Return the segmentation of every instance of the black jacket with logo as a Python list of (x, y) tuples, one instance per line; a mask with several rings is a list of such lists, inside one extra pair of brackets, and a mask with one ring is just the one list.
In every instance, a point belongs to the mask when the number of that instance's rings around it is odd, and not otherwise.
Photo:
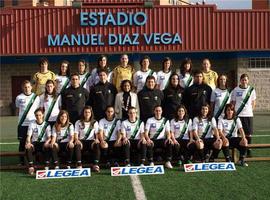
[(117, 95), (117, 90), (115, 86), (112, 84), (108, 82), (104, 83), (100, 82), (99, 83), (92, 88), (91, 87), (88, 104), (91, 106), (92, 106), (96, 121), (102, 119), (105, 115), (105, 110), (107, 106), (113, 106), (114, 108), (115, 99), (116, 93)]
[(63, 109), (67, 110), (70, 116), (70, 120), (73, 124), (80, 118), (81, 112), (86, 104), (87, 101), (89, 97), (89, 92), (84, 88), (80, 86), (77, 89), (71, 86), (69, 87), (63, 91), (62, 96), (62, 109)]
[(153, 111), (154, 107), (158, 105), (162, 105), (162, 102), (164, 98), (162, 90), (156, 89), (151, 90), (146, 87), (143, 87), (145, 88), (138, 93), (138, 97), (140, 109), (140, 119), (146, 122), (147, 119), (153, 116)]

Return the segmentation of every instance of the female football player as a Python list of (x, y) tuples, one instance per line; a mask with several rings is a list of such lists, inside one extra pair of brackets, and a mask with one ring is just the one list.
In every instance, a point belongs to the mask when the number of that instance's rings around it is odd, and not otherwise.
[(65, 110), (61, 110), (58, 115), (56, 121), (55, 125), (53, 126), (52, 133), (52, 140), (51, 145), (54, 163), (56, 169), (60, 167), (59, 166), (58, 152), (67, 154), (67, 160), (65, 164), (68, 169), (71, 167), (72, 160), (74, 149), (74, 127), (72, 123), (70, 123), (69, 119), (69, 115), (67, 111)]
[[(197, 147), (199, 150), (199, 154), (201, 161), (204, 161), (209, 162), (209, 161), (213, 162), (222, 146), (222, 141), (221, 141), (218, 133), (217, 126), (215, 118), (212, 117), (210, 107), (208, 104), (204, 104), (201, 108), (201, 112), (199, 116), (194, 118), (193, 121), (193, 130), (194, 136), (196, 139), (196, 143)], [(212, 156), (210, 156), (210, 150), (213, 150)], [(204, 149), (204, 152), (201, 150)]]
[(99, 165), (98, 166), (100, 159), (100, 142), (97, 137), (96, 135), (98, 132), (98, 123), (94, 118), (92, 107), (88, 106), (85, 106), (82, 112), (82, 116), (80, 120), (78, 120), (75, 124), (75, 150), (77, 165), (78, 168), (82, 168), (82, 152), (88, 151), (94, 153), (94, 161), (93, 170), (97, 172), (101, 171), (100, 170)]
[(190, 159), (191, 157), (194, 153), (196, 149), (195, 141), (193, 140), (192, 125), (192, 120), (188, 118), (187, 110), (186, 109), (184, 105), (180, 105), (176, 110), (175, 118), (170, 121), (171, 139), (172, 137), (173, 145), (175, 154), (178, 161), (178, 165), (181, 166), (183, 162), (186, 163), (191, 163)]
[(33, 175), (35, 170), (33, 164), (33, 153), (43, 153), (45, 161), (45, 170), (49, 169), (50, 151), (51, 132), (51, 128), (49, 124), (48, 123), (44, 121), (44, 114), (42, 109), (38, 108), (34, 112), (36, 120), (34, 122), (30, 123), (27, 133), (26, 144), (25, 143), (26, 155), (29, 164), (29, 168), (28, 171), (30, 175)]
[[(226, 161), (227, 162), (231, 162), (231, 160), (229, 152), (229, 147), (237, 148), (239, 150), (240, 154), (239, 164), (242, 166), (248, 166), (244, 159), (246, 154), (247, 146), (247, 142), (241, 121), (235, 114), (235, 108), (233, 104), (227, 104), (225, 107), (225, 114), (224, 118), (220, 118), (218, 122), (218, 130), (223, 143), (222, 148)], [(238, 132), (240, 133), (241, 137), (238, 136)]]

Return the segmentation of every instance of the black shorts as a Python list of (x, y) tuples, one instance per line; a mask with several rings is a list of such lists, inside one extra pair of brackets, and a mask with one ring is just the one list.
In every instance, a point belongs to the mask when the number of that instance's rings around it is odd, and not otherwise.
[(17, 132), (18, 141), (19, 140), (24, 140), (25, 141), (27, 137), (28, 126), (18, 126), (17, 129), (18, 127)]
[(40, 152), (44, 152), (44, 148), (43, 150), (44, 146), (44, 143), (46, 142), (33, 142), (34, 150), (35, 153)]
[(253, 117), (239, 117), (241, 121), (243, 128), (243, 129), (245, 133), (245, 135), (252, 135), (253, 133)]

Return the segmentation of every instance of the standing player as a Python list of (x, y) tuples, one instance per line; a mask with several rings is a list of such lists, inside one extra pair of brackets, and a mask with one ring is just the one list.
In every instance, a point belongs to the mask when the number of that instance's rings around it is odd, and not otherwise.
[(157, 73), (157, 79), (156, 84), (157, 82), (157, 88), (161, 90), (164, 90), (169, 84), (169, 79), (172, 73), (172, 61), (169, 57), (165, 57), (162, 63), (162, 70)]
[(45, 120), (47, 123), (48, 121), (51, 126), (51, 128), (54, 124), (60, 111), (61, 105), (61, 95), (57, 95), (56, 89), (55, 86), (55, 82), (51, 80), (48, 80), (46, 83), (45, 89), (45, 93), (40, 96), (40, 108), (42, 108), (45, 112)]
[[(244, 131), (242, 127), (242, 124), (239, 118), (238, 119), (235, 115), (234, 105), (232, 104), (227, 104), (225, 107), (225, 114), (224, 118), (220, 118), (218, 122), (218, 130), (223, 144), (222, 148), (226, 161), (227, 162), (231, 162), (231, 160), (229, 152), (229, 147), (237, 148), (239, 150), (240, 154), (239, 164), (242, 166), (248, 166), (244, 159), (246, 154), (247, 146), (247, 140), (246, 140)], [(241, 137), (238, 136), (238, 132), (240, 133)]]
[(175, 150), (175, 154), (178, 161), (178, 165), (181, 166), (183, 162), (186, 163), (191, 163), (190, 158), (191, 160), (191, 155), (193, 155), (196, 149), (195, 141), (193, 139), (192, 124), (192, 120), (188, 118), (188, 116), (186, 108), (182, 105), (181, 105), (177, 107), (175, 114), (175, 118), (170, 121), (171, 138), (173, 142), (173, 146)]
[(223, 74), (222, 74), (218, 77), (217, 84), (217, 88), (212, 91), (211, 98), (211, 107), (214, 114), (215, 119), (218, 120), (219, 117), (223, 117), (224, 115), (224, 109), (226, 104), (230, 102), (230, 92), (227, 86), (227, 76)]
[(106, 56), (105, 55), (101, 55), (98, 59), (97, 67), (92, 70), (91, 72), (90, 83), (90, 87), (92, 87), (99, 83), (100, 82), (99, 75), (99, 71), (101, 70), (105, 70), (108, 75), (108, 82), (112, 83), (112, 72), (110, 68), (108, 67), (107, 62), (108, 61)]
[(45, 169), (47, 170), (49, 169), (50, 151), (51, 132), (51, 128), (49, 124), (48, 123), (44, 121), (44, 115), (42, 109), (39, 108), (34, 112), (36, 120), (30, 124), (27, 133), (27, 137), (25, 145), (26, 151), (26, 155), (29, 165), (29, 174), (32, 175), (34, 174), (33, 157), (33, 152), (38, 153), (36, 152), (41, 152), (44, 154), (45, 164)]
[(180, 86), (185, 89), (185, 88), (189, 87), (193, 84), (192, 69), (192, 62), (190, 58), (185, 58), (181, 64), (180, 69), (180, 73), (179, 78), (180, 82)]
[(54, 73), (52, 71), (48, 70), (49, 64), (49, 62), (47, 58), (41, 58), (39, 64), (40, 69), (39, 72), (35, 73), (33, 77), (33, 90), (37, 95), (41, 95), (45, 90), (45, 84), (47, 80), (54, 80), (55, 82), (56, 77)]
[[(25, 149), (25, 143), (27, 135), (27, 132), (29, 124), (33, 121), (35, 121), (35, 117), (34, 112), (39, 106), (40, 102), (40, 98), (36, 94), (31, 92), (32, 91), (32, 87), (30, 81), (26, 80), (22, 83), (22, 93), (16, 97), (15, 103), (17, 108), (16, 111), (19, 116), (18, 120), (19, 120), (18, 124), (17, 137), (19, 141), (19, 151), (24, 153)], [(24, 165), (24, 158), (22, 155), (20, 158), (20, 164)]]
[[(193, 129), (194, 137), (196, 138), (196, 142), (198, 146), (201, 146), (203, 142), (204, 149), (204, 153), (200, 150), (199, 149), (199, 153), (201, 160), (201, 161), (212, 162), (213, 162), (215, 157), (217, 157), (218, 153), (222, 146), (222, 142), (220, 139), (217, 128), (217, 124), (215, 118), (212, 117), (210, 107), (207, 103), (201, 107), (201, 112), (197, 118), (196, 116), (193, 120)], [(214, 150), (213, 151), (211, 155), (210, 150)]]
[(158, 148), (164, 149), (165, 147), (165, 157), (166, 162), (165, 163), (165, 167), (171, 169), (173, 168), (170, 161), (171, 161), (172, 157), (172, 145), (173, 143), (171, 139), (170, 132), (170, 124), (168, 120), (166, 118), (162, 117), (162, 106), (158, 105), (154, 107), (154, 117), (148, 119), (146, 123), (145, 128), (144, 137), (147, 143), (148, 159), (150, 163), (150, 167), (154, 165), (153, 160), (153, 152)]
[[(236, 115), (238, 117), (239, 117), (243, 126), (243, 129), (245, 133), (248, 144), (251, 144), (251, 139), (253, 132), (253, 110), (255, 109), (256, 101), (256, 93), (254, 87), (250, 86), (249, 83), (249, 78), (247, 74), (242, 74), (240, 78), (240, 85), (233, 90), (232, 92), (231, 103), (235, 105)], [(248, 148), (247, 155), (247, 156), (251, 156), (251, 152)]]
[(144, 128), (144, 124), (141, 120), (137, 118), (137, 111), (135, 107), (130, 107), (128, 110), (128, 119), (122, 122), (121, 127), (122, 144), (125, 154), (125, 162), (126, 166), (130, 166), (130, 150), (135, 156), (135, 153), (139, 152), (140, 158), (140, 162), (141, 166), (143, 166), (146, 158), (146, 142), (144, 138), (143, 139)]
[(202, 69), (203, 73), (204, 83), (210, 86), (212, 89), (213, 91), (216, 87), (217, 83), (218, 75), (215, 71), (211, 70), (211, 64), (209, 59), (207, 58), (205, 58), (202, 63)]
[(58, 75), (56, 77), (56, 86), (57, 84), (56, 90), (57, 94), (60, 94), (69, 86), (70, 82), (70, 65), (68, 61), (64, 60), (63, 62), (62, 60), (60, 67)]
[(137, 93), (142, 90), (145, 84), (147, 76), (153, 76), (157, 79), (156, 74), (153, 70), (149, 69), (149, 64), (150, 66), (151, 61), (149, 56), (144, 56), (141, 60), (140, 62), (141, 68), (139, 71), (135, 72), (133, 78), (133, 82), (135, 89)]
[[(110, 166), (112, 162), (110, 161), (114, 161), (115, 165), (119, 165), (116, 163), (119, 158), (119, 147), (115, 146), (116, 141), (117, 141), (121, 126), (121, 121), (115, 118), (115, 114), (113, 106), (108, 106), (105, 112), (106, 116), (99, 121), (99, 127), (98, 138), (100, 142), (100, 146), (107, 164), (107, 166)], [(110, 157), (111, 156), (114, 158), (110, 159)]]
[(75, 124), (75, 151), (77, 163), (77, 167), (80, 168), (82, 167), (82, 155), (81, 157), (82, 152), (89, 151), (93, 151), (94, 153), (94, 163), (93, 170), (97, 172), (101, 171), (100, 170), (98, 165), (100, 160), (100, 143), (96, 135), (98, 134), (98, 123), (94, 118), (92, 107), (88, 106), (85, 106), (82, 112), (82, 116), (80, 120), (78, 120)]
[(121, 57), (121, 64), (114, 68), (113, 73), (112, 82), (117, 89), (118, 93), (121, 89), (120, 86), (122, 81), (124, 80), (128, 80), (132, 81), (133, 76), (134, 72), (134, 68), (130, 65), (128, 64), (129, 60), (128, 55), (126, 54), (122, 54)]
[(90, 81), (91, 73), (86, 71), (87, 65), (86, 61), (82, 59), (78, 61), (78, 72), (80, 80), (80, 86), (84, 88), (89, 92), (90, 90)]
[(164, 99), (162, 103), (162, 106), (164, 110), (164, 117), (170, 120), (174, 118), (175, 114), (175, 111), (178, 106), (182, 104), (183, 94), (184, 90), (183, 89), (179, 84), (179, 78), (177, 74), (176, 73), (172, 73), (171, 77), (170, 75), (169, 83), (168, 87), (164, 90), (163, 89)]
[(59, 165), (58, 152), (59, 152), (67, 154), (67, 159), (65, 164), (69, 170), (71, 166), (74, 149), (74, 127), (72, 123), (70, 123), (69, 119), (69, 115), (67, 111), (65, 110), (61, 110), (57, 118), (55, 125), (53, 126), (52, 133), (52, 138), (51, 145), (53, 158), (56, 170), (58, 167), (59, 169)]

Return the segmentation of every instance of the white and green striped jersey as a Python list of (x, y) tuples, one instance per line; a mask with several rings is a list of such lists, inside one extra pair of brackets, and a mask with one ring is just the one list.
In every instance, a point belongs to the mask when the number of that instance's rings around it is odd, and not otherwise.
[(151, 140), (152, 139), (157, 140), (162, 139), (166, 139), (166, 132), (170, 132), (170, 125), (169, 120), (168, 120), (163, 117), (159, 120), (153, 117), (147, 120), (145, 128), (145, 134), (148, 134)]
[(170, 129), (172, 134), (174, 134), (174, 136), (176, 139), (180, 137), (185, 140), (188, 140), (189, 138), (189, 132), (192, 131), (192, 122), (190, 118), (187, 122), (185, 120), (181, 120), (177, 121), (174, 119), (173, 118), (170, 122)]
[[(238, 137), (238, 131), (241, 127), (242, 129), (242, 124), (239, 118), (236, 119), (236, 121), (233, 119), (227, 120), (229, 119), (221, 119), (221, 117), (218, 121), (218, 129), (222, 131), (224, 134), (226, 136), (230, 134), (231, 134), (231, 137)], [(231, 130), (232, 128), (232, 126), (234, 126), (233, 130)]]
[[(216, 128), (217, 128), (217, 124), (215, 118), (212, 118), (210, 122), (207, 118), (200, 119), (202, 120), (200, 121), (198, 117), (195, 117), (193, 120), (193, 130), (195, 130), (200, 138), (205, 134), (204, 138), (213, 138), (213, 129)], [(209, 127), (206, 133), (206, 130), (209, 124)]]
[(68, 142), (70, 141), (72, 135), (73, 137), (74, 135), (74, 128), (73, 124), (70, 123), (70, 124), (64, 127), (61, 127), (60, 132), (57, 132), (55, 128), (55, 126), (53, 126), (52, 132), (52, 136), (57, 138), (56, 139), (56, 140), (61, 143)]
[(141, 134), (143, 134), (144, 130), (144, 124), (141, 120), (137, 119), (135, 122), (131, 122), (127, 119), (128, 120), (123, 121), (121, 125), (121, 132), (122, 134), (126, 134), (126, 137), (129, 139), (137, 140), (141, 139)]
[(115, 118), (111, 121), (109, 121), (105, 118), (104, 118), (99, 121), (99, 131), (103, 131), (105, 138), (106, 141), (115, 141), (117, 139), (117, 135), (121, 128), (121, 121)]
[(28, 126), (27, 136), (31, 137), (31, 141), (34, 142), (45, 142), (50, 136), (51, 138), (52, 133), (51, 132), (51, 128), (49, 124), (44, 121), (42, 124), (38, 124), (36, 121), (32, 121), (34, 122), (30, 123), (29, 128)]
[(94, 122), (94, 124), (91, 128), (90, 126), (91, 122), (84, 122), (84, 126), (80, 120), (78, 120), (75, 124), (75, 134), (79, 134), (78, 135), (79, 140), (94, 140), (95, 138), (95, 136), (98, 132), (98, 122)]

